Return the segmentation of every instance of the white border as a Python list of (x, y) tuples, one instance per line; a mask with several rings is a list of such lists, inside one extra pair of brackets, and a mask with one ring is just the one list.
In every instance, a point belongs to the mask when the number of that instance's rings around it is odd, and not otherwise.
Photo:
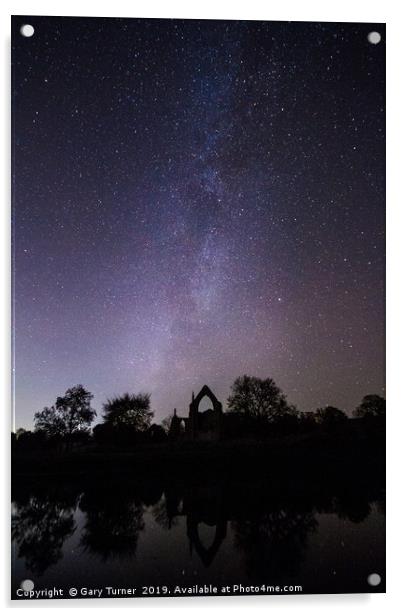
[(75, 613), (106, 609), (110, 611), (120, 608), (133, 609), (138, 613), (190, 611), (195, 613), (207, 610), (226, 613), (241, 614), (247, 609), (257, 613), (308, 614), (334, 614), (342, 610), (347, 615), (390, 613), (397, 607), (400, 569), (401, 484), (399, 474), (402, 467), (400, 458), (402, 429), (402, 410), (398, 393), (398, 382), (401, 378), (401, 348), (402, 295), (400, 289), (402, 258), (402, 206), (399, 197), (401, 191), (400, 178), (402, 132), (401, 127), (402, 91), (401, 71), (402, 47), (400, 3), (389, 0), (337, 0), (331, 3), (320, 0), (282, 0), (278, 4), (265, 1), (205, 0), (200, 4), (182, 0), (128, 1), (114, 0), (108, 3), (75, 0), (56, 2), (38, 0), (34, 2), (5, 0), (2, 5), (2, 78), (0, 99), (3, 143), (1, 148), (3, 183), (3, 201), (0, 213), (1, 252), (0, 269), (1, 299), (1, 361), (2, 423), (3, 447), (0, 455), (5, 479), (1, 513), (4, 547), (9, 545), (9, 475), (10, 389), (9, 381), (10, 367), (9, 341), (10, 337), (10, 257), (9, 223), (10, 215), (9, 111), (10, 14), (43, 15), (210, 18), (225, 19), (253, 19), (303, 21), (338, 21), (387, 22), (387, 162), (387, 394), (388, 422), (387, 561), (387, 595), (318, 595), (306, 596), (172, 599), (71, 601), (9, 602), (9, 550), (3, 548), (0, 564), (1, 596), (3, 604), (9, 609), (23, 610), (66, 609)]

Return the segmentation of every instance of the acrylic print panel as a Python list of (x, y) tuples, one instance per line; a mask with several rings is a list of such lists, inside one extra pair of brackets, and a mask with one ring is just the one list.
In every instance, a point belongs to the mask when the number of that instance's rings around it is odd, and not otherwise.
[(384, 391), (384, 102), (385, 28), (384, 24), (79, 18), (17, 16), (12, 19), (13, 232), (15, 411), (12, 439), (12, 599), (165, 596), (385, 592)]

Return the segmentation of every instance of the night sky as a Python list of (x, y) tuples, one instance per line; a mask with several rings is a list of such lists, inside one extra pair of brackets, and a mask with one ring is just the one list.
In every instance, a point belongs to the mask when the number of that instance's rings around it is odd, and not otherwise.
[[(150, 391), (157, 422), (174, 410), (186, 416), (192, 392), (206, 383), (224, 403), (234, 378), (245, 373), (274, 379), (292, 402), (305, 412), (330, 403), (350, 412), (366, 393), (384, 394), (384, 302), (385, 34), (384, 25), (217, 21), (15, 17), (13, 23), (13, 190), (16, 426), (31, 427), (34, 412), (51, 403), (69, 387), (80, 382), (95, 394), (94, 404), (99, 416), (106, 397), (125, 392)], [(18, 29), (26, 22), (36, 27), (33, 38), (22, 38)], [(384, 37), (378, 45), (369, 44), (367, 34), (374, 29)]]

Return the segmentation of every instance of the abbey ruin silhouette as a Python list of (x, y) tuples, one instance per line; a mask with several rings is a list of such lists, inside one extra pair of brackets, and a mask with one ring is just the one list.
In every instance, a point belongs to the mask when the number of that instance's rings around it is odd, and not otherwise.
[[(217, 440), (221, 439), (222, 429), (223, 413), (222, 404), (207, 385), (204, 385), (196, 396), (192, 392), (192, 399), (189, 408), (189, 417), (178, 416), (175, 408), (169, 431), (169, 437), (175, 440), (181, 438), (192, 440)], [(199, 407), (200, 403), (205, 396), (211, 401), (212, 408), (200, 413)]]

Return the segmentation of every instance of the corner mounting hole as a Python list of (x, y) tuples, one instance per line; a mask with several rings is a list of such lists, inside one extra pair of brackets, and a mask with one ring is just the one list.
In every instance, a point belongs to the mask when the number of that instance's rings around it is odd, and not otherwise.
[(23, 591), (28, 592), (32, 591), (34, 588), (34, 583), (33, 581), (29, 579), (26, 579), (21, 582), (20, 587)]
[(376, 31), (373, 31), (368, 34), (367, 38), (370, 44), (377, 45), (381, 40), (381, 35), (380, 33)]
[(369, 575), (367, 579), (369, 585), (372, 586), (378, 586), (381, 582), (381, 577), (380, 575), (376, 573), (373, 573)]
[(25, 37), (32, 37), (35, 31), (33, 26), (29, 24), (25, 24), (21, 26), (20, 31), (21, 35)]

